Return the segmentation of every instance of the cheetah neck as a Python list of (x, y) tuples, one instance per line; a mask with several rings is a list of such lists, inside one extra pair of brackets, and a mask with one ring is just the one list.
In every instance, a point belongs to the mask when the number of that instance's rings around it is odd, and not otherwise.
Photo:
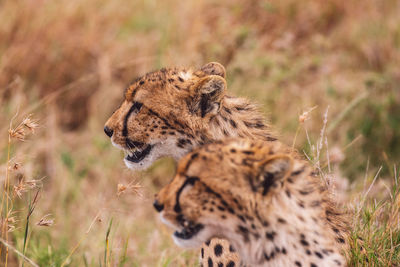
[[(339, 215), (333, 223), (332, 218), (327, 220), (326, 215), (328, 210), (335, 211), (317, 183), (310, 175), (312, 168), (304, 169), (304, 165), (299, 165), (294, 168), (290, 182), (284, 183), (283, 187), (273, 196), (268, 205), (256, 205), (248, 208), (247, 214), (241, 214), (243, 219), (231, 229), (227, 236), (239, 253), (244, 264), (252, 266), (345, 266), (345, 260), (341, 252), (342, 244), (337, 240), (341, 237), (335, 234), (335, 229), (339, 229), (343, 233)], [(293, 175), (301, 170), (304, 174)], [(262, 203), (262, 200), (258, 199), (254, 203)]]
[(215, 140), (219, 140), (231, 137), (243, 137), (253, 139), (259, 139), (269, 141), (273, 141), (278, 140), (272, 135), (270, 127), (263, 115), (258, 110), (256, 106), (245, 99), (241, 98), (226, 96), (222, 104), (220, 111), (217, 116), (212, 118), (208, 127), (209, 135)]

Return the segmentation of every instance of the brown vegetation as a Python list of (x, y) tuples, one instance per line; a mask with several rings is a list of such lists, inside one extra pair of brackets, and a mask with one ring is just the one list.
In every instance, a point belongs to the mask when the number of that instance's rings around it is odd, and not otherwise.
[[(197, 252), (184, 252), (173, 244), (166, 229), (158, 222), (151, 206), (153, 194), (173, 177), (174, 165), (170, 159), (161, 160), (145, 173), (132, 173), (124, 167), (120, 152), (112, 147), (102, 130), (105, 121), (122, 99), (123, 90), (135, 77), (164, 66), (199, 66), (210, 61), (218, 61), (226, 65), (229, 90), (234, 94), (248, 97), (260, 104), (287, 144), (293, 143), (315, 163), (322, 158), (320, 166), (340, 191), (338, 196), (357, 208), (354, 234), (366, 238), (367, 253), (362, 256), (354, 254), (350, 261), (355, 265), (365, 262), (364, 256), (380, 266), (398, 265), (399, 261), (399, 224), (387, 223), (398, 220), (398, 193), (396, 185), (400, 155), (400, 9), (398, 1), (345, 0), (269, 1), (254, 0), (214, 1), (150, 1), (0, 0), (0, 135), (0, 180), (4, 201), (1, 208), (2, 238), (11, 246), (41, 266), (96, 266), (100, 265), (159, 266), (194, 265), (197, 261)], [(8, 248), (8, 267), (21, 263), (23, 258)], [(299, 115), (315, 106), (308, 119), (299, 123)], [(320, 133), (328, 105), (327, 122), (323, 139)], [(4, 263), (6, 247), (2, 246), (0, 266)], [(381, 170), (372, 187), (368, 187), (382, 165)], [(371, 197), (378, 198), (378, 204), (368, 204)], [(369, 198), (354, 202), (361, 195)], [(326, 154), (330, 154), (330, 164), (326, 163)]]

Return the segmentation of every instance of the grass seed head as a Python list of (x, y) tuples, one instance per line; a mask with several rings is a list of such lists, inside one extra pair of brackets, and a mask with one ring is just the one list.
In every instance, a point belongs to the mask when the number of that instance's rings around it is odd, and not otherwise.
[(307, 111), (304, 111), (299, 117), (299, 123), (301, 123), (301, 124), (305, 122), (305, 121), (309, 119), (310, 114), (313, 110), (317, 108), (317, 106), (315, 106), (311, 108)]
[(126, 185), (119, 183), (117, 187), (117, 196), (119, 196), (124, 193), (128, 190), (130, 190), (134, 193), (139, 196), (142, 196), (141, 192), (138, 190), (143, 187), (141, 185), (137, 183), (132, 182), (127, 185)]
[(22, 125), (19, 125), (18, 127), (9, 130), (9, 136), (23, 142), (25, 139), (26, 133)]
[(38, 125), (37, 121), (31, 119), (32, 115), (31, 113), (30, 115), (29, 115), (24, 119), (22, 123), (30, 132), (34, 133), (36, 128), (40, 127), (39, 126), (39, 123)]
[(48, 227), (53, 225), (54, 223), (54, 219), (52, 218), (47, 218), (52, 214), (48, 214), (44, 216), (43, 216), (36, 225), (40, 226), (44, 226)]

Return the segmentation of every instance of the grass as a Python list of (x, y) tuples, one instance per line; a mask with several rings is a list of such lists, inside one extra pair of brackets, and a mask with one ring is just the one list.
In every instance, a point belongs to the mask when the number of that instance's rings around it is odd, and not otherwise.
[[(229, 91), (257, 102), (281, 135), (282, 141), (306, 153), (312, 163), (318, 164), (322, 176), (336, 188), (335, 195), (353, 214), (352, 246), (348, 260), (352, 266), (399, 266), (399, 214), (398, 171), (400, 156), (400, 96), (398, 63), (400, 59), (400, 14), (398, 1), (316, 0), (302, 1), (187, 1), (86, 1), (70, 0), (29, 2), (31, 1), (0, 1), (0, 100), (0, 131), (1, 235), (2, 241), (0, 266), (29, 266), (29, 260), (41, 266), (196, 266), (198, 251), (183, 251), (174, 245), (167, 230), (158, 220), (151, 208), (153, 195), (173, 177), (175, 165), (171, 159), (160, 160), (148, 170), (140, 173), (132, 173), (123, 165), (121, 153), (112, 146), (102, 131), (105, 120), (119, 104), (126, 85), (137, 76), (160, 67), (177, 65), (198, 66), (210, 61), (219, 61), (226, 66)], [(37, 124), (33, 132), (22, 122), (27, 118)], [(299, 122), (299, 116), (312, 108), (307, 120)], [(364, 252), (358, 250), (360, 236)], [(40, 193), (34, 202), (36, 192), (40, 189)]]

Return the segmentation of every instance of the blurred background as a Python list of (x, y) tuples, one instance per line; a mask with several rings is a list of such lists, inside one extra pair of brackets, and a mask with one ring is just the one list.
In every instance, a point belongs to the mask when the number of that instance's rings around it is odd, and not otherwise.
[[(1, 236), (5, 242), (41, 266), (196, 266), (198, 258), (198, 251), (184, 251), (173, 244), (168, 229), (161, 224), (152, 208), (153, 195), (174, 176), (175, 164), (171, 159), (162, 159), (145, 172), (133, 173), (124, 166), (121, 152), (114, 148), (103, 132), (104, 123), (122, 101), (124, 90), (131, 81), (147, 72), (168, 66), (188, 66), (199, 67), (210, 61), (218, 61), (226, 67), (229, 93), (246, 97), (257, 103), (280, 135), (281, 140), (307, 154), (313, 162), (316, 148), (321, 150), (321, 162), (325, 162), (326, 175), (332, 179), (337, 197), (352, 209), (371, 202), (370, 217), (357, 216), (357, 234), (370, 236), (366, 242), (371, 243), (372, 257), (382, 266), (397, 266), (400, 238), (398, 225), (390, 228), (391, 240), (375, 240), (373, 232), (364, 233), (366, 220), (372, 219), (382, 236), (389, 233), (383, 224), (398, 217), (398, 209), (386, 203), (400, 204), (396, 189), (400, 151), (400, 3), (396, 0), (285, 0), (277, 1), (255, 0), (122, 1), (78, 0), (0, 0), (0, 180), (2, 188)], [(10, 247), (6, 261), (6, 249), (2, 246), (0, 266), (21, 266), (22, 260)], [(358, 259), (352, 259), (354, 266), (362, 261)], [(381, 256), (379, 249), (386, 249)]]

